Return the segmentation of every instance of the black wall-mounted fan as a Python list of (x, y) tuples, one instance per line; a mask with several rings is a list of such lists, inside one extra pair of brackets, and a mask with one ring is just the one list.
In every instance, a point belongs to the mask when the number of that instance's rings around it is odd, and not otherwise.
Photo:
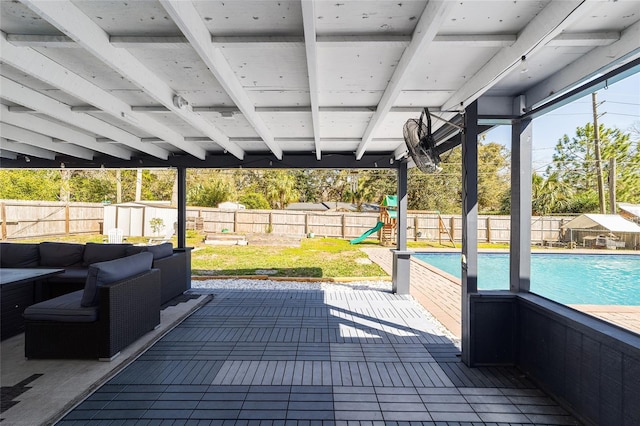
[(439, 154), (436, 149), (435, 142), (432, 133), (431, 117), (428, 108), (424, 108), (419, 119), (409, 119), (405, 124), (403, 128), (404, 139), (410, 155), (417, 167), (424, 173), (435, 173), (441, 169), (437, 166), (440, 162)]

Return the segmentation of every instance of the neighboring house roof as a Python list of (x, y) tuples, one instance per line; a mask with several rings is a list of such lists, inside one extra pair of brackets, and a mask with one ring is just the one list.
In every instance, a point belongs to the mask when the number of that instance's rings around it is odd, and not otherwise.
[(299, 202), (297, 203), (291, 203), (286, 206), (286, 210), (305, 211), (325, 211), (329, 209), (325, 204), (321, 203), (315, 203)]
[(573, 219), (561, 227), (568, 229), (588, 229), (598, 227), (602, 227), (611, 232), (630, 233), (640, 233), (640, 226), (618, 215), (594, 214), (584, 214)]
[(619, 209), (625, 211), (625, 212), (637, 217), (640, 218), (640, 204), (620, 203), (617, 204), (617, 205)]
[(108, 204), (104, 204), (105, 207), (111, 206), (114, 207), (145, 207), (162, 208), (166, 208), (175, 209), (176, 207), (171, 205), (169, 201), (134, 201), (130, 202), (118, 203)]
[(229, 209), (233, 210), (244, 209), (247, 207), (245, 205), (235, 202), (225, 202), (218, 204), (218, 208), (223, 209)]

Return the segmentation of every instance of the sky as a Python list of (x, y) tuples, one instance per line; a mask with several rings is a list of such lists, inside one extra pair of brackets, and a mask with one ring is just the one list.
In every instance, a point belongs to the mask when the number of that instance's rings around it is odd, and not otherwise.
[[(533, 120), (533, 171), (543, 174), (551, 160), (557, 143), (566, 133), (570, 138), (576, 135), (575, 129), (593, 121), (592, 102), (590, 94), (584, 97)], [(601, 89), (597, 91), (598, 109), (598, 123), (610, 128), (616, 127), (621, 130), (627, 132), (634, 122), (640, 122), (640, 72), (625, 79), (611, 85), (606, 89)], [(488, 132), (487, 133), (486, 142), (498, 142), (510, 148), (511, 126), (501, 126)]]

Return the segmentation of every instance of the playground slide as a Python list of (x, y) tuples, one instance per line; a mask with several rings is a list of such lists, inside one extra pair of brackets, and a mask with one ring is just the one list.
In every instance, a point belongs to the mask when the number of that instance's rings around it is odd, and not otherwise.
[(383, 227), (384, 223), (380, 221), (378, 221), (375, 227), (372, 228), (363, 233), (360, 237), (350, 240), (350, 244), (355, 244), (359, 243), (363, 241), (369, 236), (374, 233), (378, 231)]

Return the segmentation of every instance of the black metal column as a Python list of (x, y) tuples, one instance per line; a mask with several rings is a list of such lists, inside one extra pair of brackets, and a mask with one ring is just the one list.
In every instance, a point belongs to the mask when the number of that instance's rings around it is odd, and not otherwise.
[(473, 340), (471, 335), (470, 294), (477, 293), (477, 253), (478, 191), (477, 187), (478, 175), (478, 148), (477, 144), (478, 132), (478, 111), (477, 102), (473, 102), (465, 110), (465, 131), (462, 146), (462, 223), (462, 259), (461, 263), (462, 269), (462, 310), (461, 314), (462, 330), (462, 361), (469, 366), (472, 362)]
[(392, 292), (399, 294), (410, 294), (410, 257), (411, 253), (407, 251), (407, 193), (408, 177), (407, 160), (402, 160), (398, 162), (397, 181), (397, 217), (396, 221), (397, 235), (397, 249), (393, 251)]
[(177, 246), (180, 248), (186, 248), (186, 197), (187, 193), (186, 188), (186, 168), (182, 167), (177, 167), (177, 187), (178, 191), (177, 202), (177, 217), (178, 221), (177, 240)]
[(511, 164), (511, 223), (510, 246), (510, 291), (515, 292), (528, 292), (530, 288), (531, 246), (532, 174), (532, 127), (531, 118), (522, 120), (513, 120), (512, 125), (512, 136), (511, 141), (512, 145)]

